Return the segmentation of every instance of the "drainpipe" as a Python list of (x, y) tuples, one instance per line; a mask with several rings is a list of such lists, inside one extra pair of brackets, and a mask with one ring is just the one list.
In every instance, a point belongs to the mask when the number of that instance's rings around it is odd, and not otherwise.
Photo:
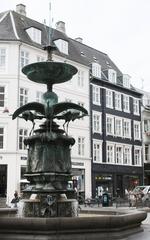
[[(17, 109), (19, 106), (19, 98), (20, 94), (18, 93), (20, 93), (19, 89), (20, 91), (20, 54), (21, 56), (20, 51), (21, 48), (22, 42), (20, 42), (18, 48), (18, 72), (17, 76), (18, 74), (17, 79)], [(17, 131), (16, 146), (16, 154), (18, 150), (18, 137), (19, 123), (19, 118), (16, 119), (17, 123)]]

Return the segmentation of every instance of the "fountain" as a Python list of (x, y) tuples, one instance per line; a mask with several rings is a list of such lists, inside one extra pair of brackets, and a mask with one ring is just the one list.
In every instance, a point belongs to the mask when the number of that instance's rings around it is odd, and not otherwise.
[[(29, 135), (25, 140), (25, 144), (28, 150), (27, 170), (25, 176), (30, 183), (23, 192), (23, 197), (22, 202), (21, 213), (16, 214), (16, 209), (6, 209), (0, 210), (0, 239), (10, 240), (13, 239), (25, 240), (29, 239), (46, 240), (46, 239), (53, 240), (57, 239), (66, 240), (85, 239), (89, 240), (104, 239), (119, 239), (128, 235), (143, 230), (140, 226), (142, 221), (146, 218), (146, 212), (141, 211), (129, 212), (108, 211), (107, 214), (103, 211), (95, 212), (86, 212), (86, 216), (78, 216), (78, 203), (74, 196), (74, 190), (69, 188), (68, 183), (71, 178), (71, 158), (70, 153), (71, 147), (75, 144), (75, 140), (68, 135), (68, 128), (69, 122), (86, 116), (88, 113), (86, 109), (74, 103), (62, 102), (58, 103), (58, 99), (57, 94), (53, 92), (53, 84), (57, 84), (62, 83), (71, 79), (73, 75), (77, 73), (77, 69), (72, 65), (65, 63), (52, 61), (52, 51), (55, 49), (52, 45), (45, 48), (48, 53), (48, 61), (35, 63), (25, 66), (22, 70), (25, 75), (32, 81), (47, 85), (47, 90), (43, 95), (43, 103), (34, 102), (28, 103), (16, 110), (12, 117), (13, 119), (20, 117), (33, 123), (33, 127)], [(34, 129), (35, 119), (44, 120), (37, 130)], [(58, 124), (58, 120), (64, 120), (64, 129), (60, 128)]]

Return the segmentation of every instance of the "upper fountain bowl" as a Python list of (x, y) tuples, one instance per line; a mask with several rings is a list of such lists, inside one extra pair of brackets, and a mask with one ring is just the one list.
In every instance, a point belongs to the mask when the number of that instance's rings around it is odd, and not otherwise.
[(31, 80), (38, 83), (42, 83), (44, 84), (51, 85), (65, 82), (71, 79), (77, 72), (77, 68), (69, 64), (61, 62), (54, 62), (48, 61), (46, 62), (40, 62), (29, 64), (22, 68), (22, 72)]

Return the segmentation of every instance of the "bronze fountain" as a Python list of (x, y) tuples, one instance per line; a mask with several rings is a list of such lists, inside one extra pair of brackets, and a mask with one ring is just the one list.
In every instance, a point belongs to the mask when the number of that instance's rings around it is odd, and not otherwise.
[[(45, 62), (39, 62), (27, 65), (21, 71), (32, 81), (47, 85), (47, 90), (42, 97), (42, 103), (36, 102), (27, 103), (16, 110), (13, 114), (12, 119), (20, 117), (33, 122), (33, 128), (29, 135), (24, 142), (28, 149), (28, 153), (27, 168), (25, 176), (30, 183), (28, 187), (23, 192), (23, 200), (24, 204), (23, 211), (24, 216), (29, 217), (29, 216), (46, 217), (69, 216), (77, 216), (77, 202), (74, 198), (74, 190), (68, 187), (68, 182), (71, 178), (71, 156), (70, 151), (75, 142), (74, 138), (70, 137), (68, 134), (68, 126), (69, 122), (86, 116), (88, 113), (86, 109), (74, 103), (62, 102), (58, 103), (58, 98), (57, 94), (53, 92), (53, 85), (65, 82), (69, 80), (77, 73), (77, 69), (73, 66), (69, 64), (61, 62), (54, 62), (51, 60), (52, 56), (52, 52), (55, 48), (49, 46), (45, 48), (48, 52), (48, 60)], [(44, 119), (44, 122), (40, 125), (39, 129), (34, 130), (35, 121), (36, 119), (40, 120)], [(58, 124), (53, 120), (64, 120), (64, 129), (60, 129)]]

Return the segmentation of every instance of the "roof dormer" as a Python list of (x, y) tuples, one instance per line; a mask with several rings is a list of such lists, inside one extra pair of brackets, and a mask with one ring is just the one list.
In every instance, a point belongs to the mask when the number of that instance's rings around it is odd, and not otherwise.
[(92, 76), (95, 77), (101, 78), (101, 65), (100, 64), (96, 62), (92, 62)]
[(26, 29), (26, 31), (33, 42), (35, 42), (39, 44), (41, 44), (41, 30), (38, 29), (34, 27), (29, 27), (31, 28)]
[(127, 74), (123, 74), (123, 86), (129, 88), (130, 88), (130, 81), (131, 77)]
[(63, 39), (58, 39), (54, 41), (56, 46), (61, 53), (68, 55), (68, 42)]

